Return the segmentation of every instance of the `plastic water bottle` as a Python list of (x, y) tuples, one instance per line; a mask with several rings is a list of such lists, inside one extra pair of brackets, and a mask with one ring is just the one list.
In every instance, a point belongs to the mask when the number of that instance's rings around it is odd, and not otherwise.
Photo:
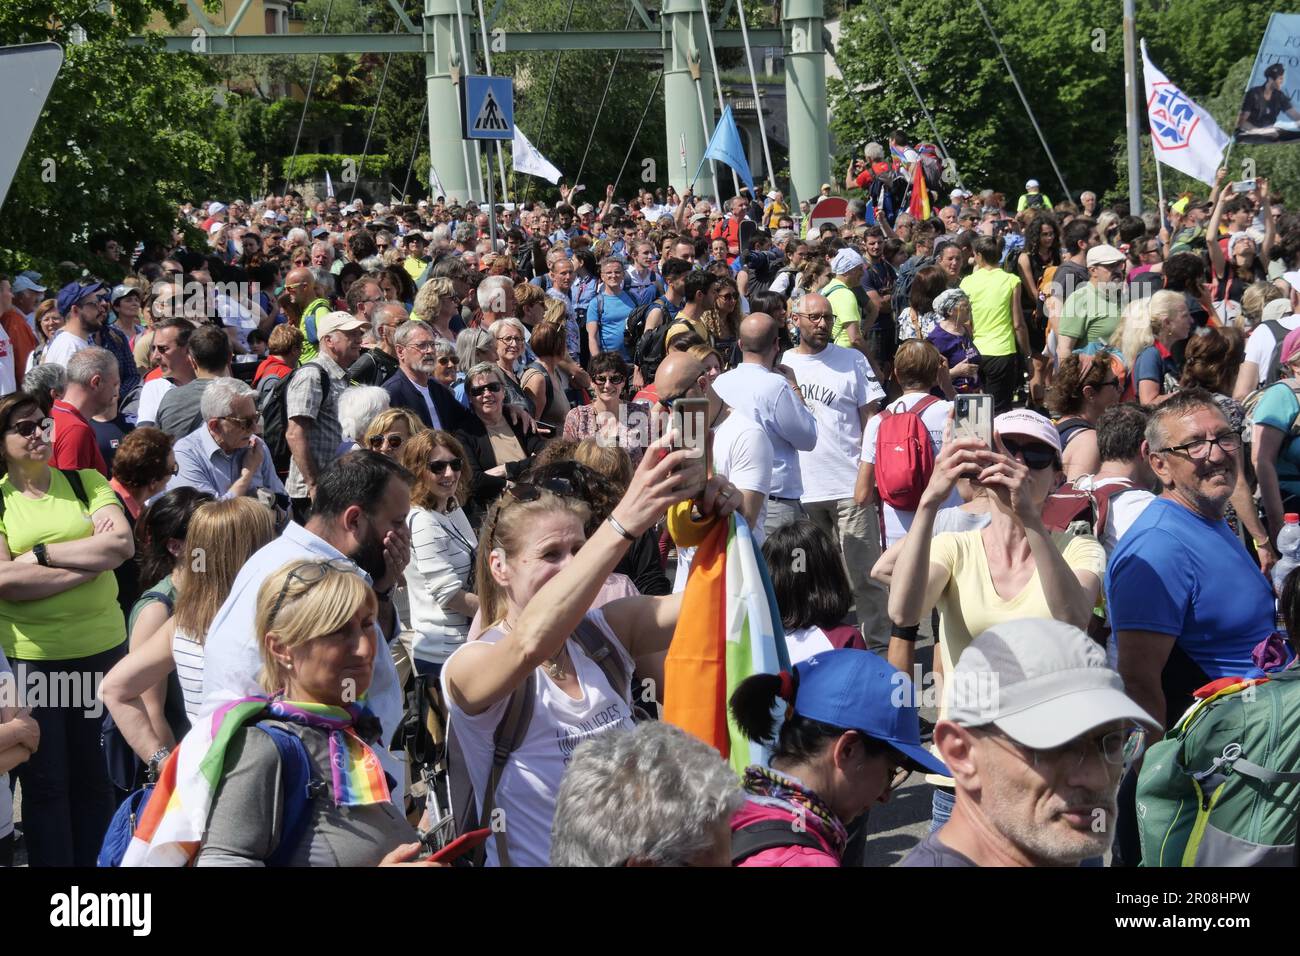
[(1284, 525), (1278, 535), (1277, 541), (1280, 558), (1272, 570), (1273, 581), (1275, 593), (1280, 596), (1286, 578), (1293, 569), (1300, 566), (1300, 514), (1287, 513), (1284, 518)]

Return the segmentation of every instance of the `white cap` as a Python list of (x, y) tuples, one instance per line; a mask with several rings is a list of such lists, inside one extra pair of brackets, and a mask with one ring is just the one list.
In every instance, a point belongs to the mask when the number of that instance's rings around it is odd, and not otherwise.
[(264, 220), (274, 221), (276, 218), (276, 213), (272, 210), (268, 210), (263, 213), (261, 218)]
[(219, 201), (214, 201), (209, 204), (208, 209), (209, 215), (215, 215), (225, 211), (228, 207), (223, 203)]
[(1040, 188), (1039, 182), (1035, 179), (1031, 179), (1026, 182), (1025, 187), (1027, 189), (1033, 189)]
[(865, 262), (862, 256), (855, 250), (846, 247), (838, 251), (831, 262), (831, 268), (834, 275), (845, 275), (857, 268), (863, 267)]
[(225, 227), (225, 223), (218, 223), (214, 222), (209, 227), (208, 231), (210, 235), (214, 235), (221, 231)]

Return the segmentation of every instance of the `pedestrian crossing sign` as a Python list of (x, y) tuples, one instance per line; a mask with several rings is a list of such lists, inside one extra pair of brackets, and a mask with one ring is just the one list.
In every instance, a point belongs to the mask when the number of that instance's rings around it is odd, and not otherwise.
[(462, 81), (463, 100), (462, 104), (463, 138), (511, 141), (514, 133), (512, 80), (508, 77), (478, 76), (465, 76)]

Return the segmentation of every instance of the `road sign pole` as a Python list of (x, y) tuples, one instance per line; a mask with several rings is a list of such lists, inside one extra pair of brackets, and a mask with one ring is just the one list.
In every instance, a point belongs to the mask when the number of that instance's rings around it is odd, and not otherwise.
[(495, 208), (496, 203), (495, 199), (494, 178), (491, 173), (489, 158), (489, 175), (486, 176), (489, 220), (489, 229), (491, 246), (494, 254), (498, 251), (497, 240), (497, 216)]

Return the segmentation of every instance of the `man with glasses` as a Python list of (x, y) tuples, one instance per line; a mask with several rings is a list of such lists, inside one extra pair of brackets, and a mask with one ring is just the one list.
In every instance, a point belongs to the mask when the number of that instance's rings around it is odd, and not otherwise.
[(194, 430), (177, 441), (174, 450), (178, 470), (168, 484), (168, 490), (180, 487), (190, 487), (218, 498), (229, 498), (254, 495), (263, 487), (282, 500), (281, 505), (287, 505), (288, 499), (284, 487), (276, 473), (271, 454), (264, 441), (256, 433), (260, 420), (255, 401), (256, 393), (245, 383), (230, 376), (211, 380), (200, 401), (202, 423)]
[(1098, 863), (1114, 839), (1118, 791), (1124, 768), (1141, 754), (1147, 730), (1157, 732), (1160, 724), (1126, 693), (1120, 677), (1106, 665), (1105, 652), (1082, 631), (1061, 621), (1027, 618), (1002, 623), (983, 632), (967, 648), (948, 677), (948, 709), (933, 731), (934, 748), (955, 781), (956, 799), (951, 817), (906, 856), (903, 866), (1073, 866), (1088, 861)]
[[(393, 337), (395, 329), (408, 320), (407, 311), (401, 303), (386, 303), (379, 292), (379, 299), (362, 299), (377, 304), (366, 307), (359, 303), (351, 309), (358, 320), (369, 321), (376, 344), (364, 352), (348, 371), (348, 377), (351, 385), (380, 386), (400, 369)], [(362, 280), (358, 280), (349, 290), (348, 299), (351, 306), (353, 297), (352, 292)], [(366, 283), (377, 290), (375, 283)], [(367, 313), (367, 318), (363, 318), (362, 312)]]
[(435, 376), (438, 372), (437, 339), (428, 323), (409, 319), (391, 332), (399, 368), (381, 386), (390, 394), (391, 407), (404, 407), (415, 413), (428, 428), (454, 431), (468, 424), (473, 416)]
[(106, 325), (109, 309), (108, 296), (109, 290), (102, 282), (93, 281), (85, 283), (74, 282), (65, 286), (59, 291), (56, 302), (59, 314), (65, 316), (65, 324), (47, 346), (42, 361), (47, 364), (60, 364), (66, 367), (70, 359), (79, 351), (92, 345), (92, 337)]
[(1057, 350), (1058, 359), (1062, 361), (1077, 348), (1083, 348), (1094, 342), (1107, 343), (1119, 322), (1124, 300), (1123, 295), (1127, 261), (1123, 252), (1109, 244), (1101, 244), (1088, 249), (1086, 256), (1088, 282), (1075, 290), (1065, 301), (1060, 316)]

